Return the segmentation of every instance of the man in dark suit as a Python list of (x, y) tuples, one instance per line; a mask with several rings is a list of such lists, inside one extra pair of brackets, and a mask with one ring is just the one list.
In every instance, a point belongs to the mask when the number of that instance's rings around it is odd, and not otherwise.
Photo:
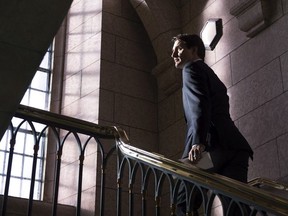
[[(205, 47), (201, 38), (197, 35), (180, 34), (173, 38), (174, 43), (171, 57), (173, 58), (176, 68), (182, 69), (182, 73), (183, 83), (182, 92), (184, 113), (187, 126), (187, 133), (185, 142), (185, 146), (182, 158), (188, 158), (193, 163), (197, 164), (201, 157), (202, 151), (207, 151), (211, 153), (211, 157), (214, 165), (212, 171), (242, 182), (247, 182), (247, 177), (249, 157), (253, 158), (253, 152), (247, 141), (239, 131), (230, 117), (229, 108), (229, 98), (227, 94), (227, 90), (225, 86), (210, 67), (204, 63), (205, 53)], [(181, 198), (184, 203), (183, 193), (178, 203), (181, 207)], [(198, 206), (194, 208), (194, 215), (196, 215)]]

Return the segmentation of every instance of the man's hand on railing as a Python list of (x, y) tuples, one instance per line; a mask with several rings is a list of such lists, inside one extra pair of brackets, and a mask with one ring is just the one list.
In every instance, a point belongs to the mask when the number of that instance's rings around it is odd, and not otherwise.
[(188, 159), (194, 164), (194, 163), (197, 164), (197, 162), (201, 159), (202, 153), (205, 149), (205, 146), (202, 144), (196, 144), (194, 145), (193, 145), (188, 155)]

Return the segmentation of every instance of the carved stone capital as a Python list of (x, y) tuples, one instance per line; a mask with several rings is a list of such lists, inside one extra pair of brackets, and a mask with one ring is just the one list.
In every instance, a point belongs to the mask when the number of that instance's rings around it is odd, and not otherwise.
[(266, 13), (268, 10), (266, 2), (264, 2), (268, 0), (240, 0), (238, 3), (233, 6), (230, 10), (230, 14), (235, 16), (238, 20), (240, 30), (244, 31), (248, 37), (253, 37), (257, 34), (267, 26), (267, 19), (268, 14)]
[(157, 78), (158, 88), (162, 90), (167, 96), (170, 95), (181, 87), (181, 70), (175, 68), (173, 63), (172, 59), (168, 58), (170, 59), (166, 59), (160, 63), (154, 68), (152, 72), (155, 77)]

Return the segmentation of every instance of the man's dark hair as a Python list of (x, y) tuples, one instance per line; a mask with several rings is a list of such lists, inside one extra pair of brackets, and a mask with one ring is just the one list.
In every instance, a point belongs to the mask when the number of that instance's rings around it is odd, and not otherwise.
[(189, 34), (180, 34), (174, 37), (173, 37), (172, 41), (174, 42), (178, 40), (183, 41), (188, 49), (189, 49), (193, 47), (197, 47), (197, 53), (199, 57), (203, 60), (204, 60), (205, 56), (205, 48), (204, 44), (202, 40), (198, 35), (194, 34), (193, 35)]

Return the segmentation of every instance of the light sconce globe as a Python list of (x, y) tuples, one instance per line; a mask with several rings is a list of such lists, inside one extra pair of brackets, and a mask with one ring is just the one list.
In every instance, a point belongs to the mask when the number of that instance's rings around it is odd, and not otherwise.
[(201, 37), (205, 46), (206, 50), (214, 50), (214, 49), (218, 43), (223, 34), (223, 32), (222, 19), (218, 18), (216, 19), (209, 19), (205, 24), (200, 33), (200, 37)]

